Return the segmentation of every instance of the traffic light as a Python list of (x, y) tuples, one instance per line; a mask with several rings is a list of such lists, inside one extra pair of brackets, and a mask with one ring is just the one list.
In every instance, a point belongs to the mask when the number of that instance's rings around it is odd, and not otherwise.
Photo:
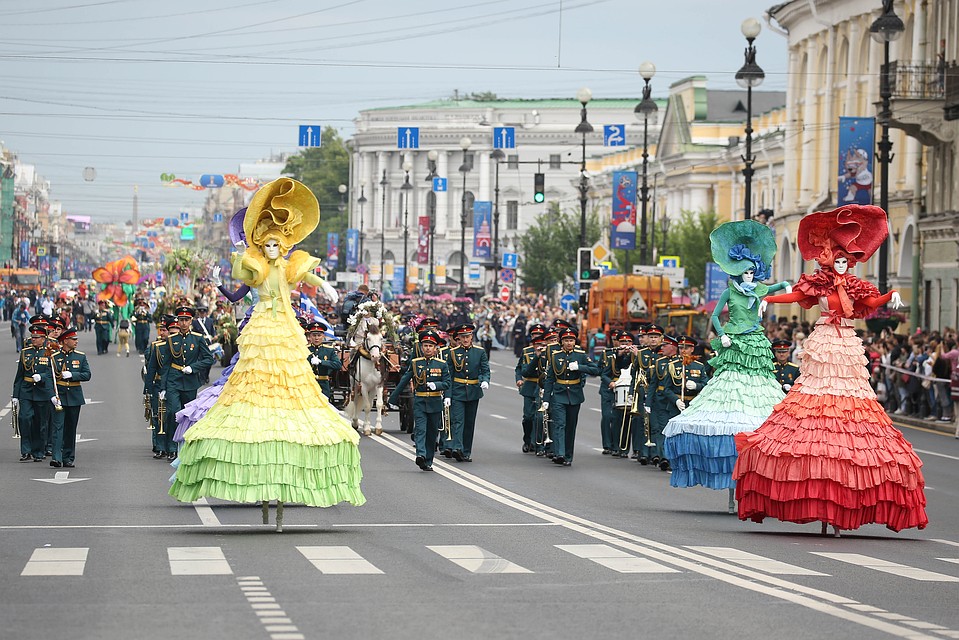
[(541, 203), (545, 201), (545, 175), (542, 173), (534, 173), (534, 194), (533, 198), (535, 203)]
[(592, 248), (578, 248), (577, 275), (577, 280), (582, 283), (595, 281), (599, 279), (599, 270), (592, 266)]

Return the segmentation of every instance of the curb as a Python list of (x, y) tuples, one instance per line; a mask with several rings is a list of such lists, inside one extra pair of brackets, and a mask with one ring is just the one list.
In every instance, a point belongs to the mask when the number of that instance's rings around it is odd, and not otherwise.
[(889, 414), (890, 418), (896, 426), (918, 427), (939, 432), (945, 434), (952, 435), (956, 435), (956, 425), (955, 421), (947, 422), (941, 422), (937, 420), (929, 420), (899, 415)]

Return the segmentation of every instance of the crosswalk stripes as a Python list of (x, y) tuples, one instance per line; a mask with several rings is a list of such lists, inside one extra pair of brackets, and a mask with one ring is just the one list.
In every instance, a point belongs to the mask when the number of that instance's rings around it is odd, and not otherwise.
[(687, 546), (686, 548), (743, 566), (774, 575), (794, 575), (829, 576), (826, 574), (781, 562), (743, 551), (727, 547), (693, 546)]
[(20, 575), (25, 576), (83, 576), (89, 548), (55, 548), (45, 547), (35, 549)]
[(581, 558), (587, 559), (620, 573), (679, 573), (679, 570), (657, 563), (649, 559), (635, 556), (623, 551), (604, 544), (584, 544), (582, 545), (554, 545), (559, 549)]
[(347, 546), (296, 546), (297, 550), (323, 574), (383, 574), (383, 572)]
[(218, 547), (169, 547), (167, 551), (172, 575), (229, 575), (233, 573), (231, 568), (223, 553), (222, 549)]
[(532, 573), (532, 571), (497, 556), (477, 546), (471, 545), (447, 545), (443, 546), (428, 546), (428, 548), (436, 553), (473, 573), (489, 574), (494, 573)]
[(959, 578), (922, 569), (879, 559), (859, 554), (847, 553), (811, 552), (816, 555), (870, 569), (919, 581), (942, 582), (959, 582)]

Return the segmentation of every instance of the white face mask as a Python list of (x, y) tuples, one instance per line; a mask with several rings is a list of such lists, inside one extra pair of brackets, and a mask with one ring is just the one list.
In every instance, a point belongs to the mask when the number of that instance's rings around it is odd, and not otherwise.
[(742, 282), (749, 283), (753, 282), (755, 274), (753, 270), (746, 270), (742, 275)]
[(841, 275), (845, 274), (848, 269), (848, 259), (844, 257), (840, 257), (835, 259), (833, 266), (834, 270), (837, 274)]
[(268, 240), (264, 246), (264, 252), (267, 258), (271, 260), (275, 260), (279, 257), (280, 251), (279, 243), (275, 240)]

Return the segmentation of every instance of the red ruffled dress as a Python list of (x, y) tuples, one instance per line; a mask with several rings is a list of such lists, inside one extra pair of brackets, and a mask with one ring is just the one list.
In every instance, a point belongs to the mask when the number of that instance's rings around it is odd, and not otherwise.
[(861, 318), (890, 300), (891, 292), (882, 296), (874, 285), (850, 275), (841, 276), (823, 269), (811, 275), (803, 275), (792, 293), (766, 297), (772, 303), (798, 302), (807, 309), (818, 303), (824, 312), (806, 341), (800, 367), (802, 373), (783, 400), (758, 430), (736, 435), (738, 458), (734, 471), (740, 519), (760, 522), (767, 517), (801, 524), (818, 521), (849, 531), (870, 523), (883, 524), (895, 531), (928, 525), (922, 463), (900, 431), (893, 426), (869, 384), (867, 362), (862, 341), (854, 331), (852, 319)]

